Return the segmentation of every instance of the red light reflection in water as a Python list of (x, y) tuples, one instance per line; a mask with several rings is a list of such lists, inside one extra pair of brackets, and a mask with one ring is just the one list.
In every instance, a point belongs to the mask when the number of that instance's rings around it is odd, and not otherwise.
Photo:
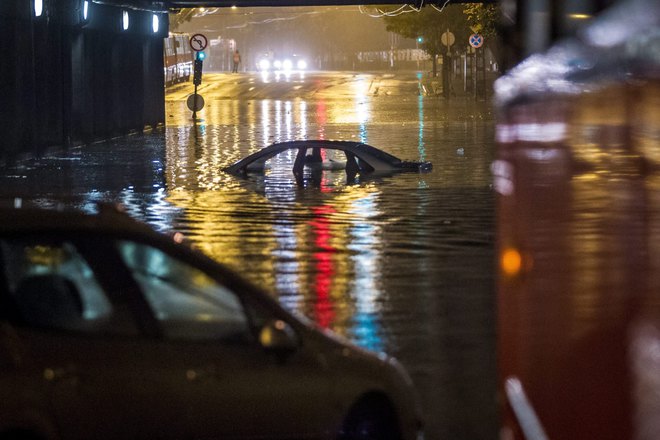
[(330, 294), (332, 283), (332, 278), (335, 272), (332, 256), (336, 249), (330, 244), (331, 233), (327, 216), (337, 211), (331, 206), (325, 205), (318, 207), (311, 208), (316, 218), (308, 223), (312, 226), (315, 245), (319, 250), (313, 254), (316, 264), (317, 273), (315, 283), (315, 289), (317, 298), (314, 306), (316, 315), (316, 321), (321, 327), (326, 328), (332, 323), (335, 313)]
[(322, 100), (318, 102), (316, 112), (319, 127), (318, 132), (318, 139), (325, 140), (324, 133), (325, 127), (327, 120), (327, 114), (325, 101)]

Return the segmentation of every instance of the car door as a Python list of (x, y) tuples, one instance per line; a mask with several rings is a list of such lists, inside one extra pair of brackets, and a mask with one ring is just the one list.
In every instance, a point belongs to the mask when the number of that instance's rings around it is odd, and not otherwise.
[(166, 438), (182, 438), (186, 433), (175, 415), (182, 411), (175, 396), (177, 390), (151, 380), (149, 374), (153, 367), (153, 361), (145, 355), (145, 346), (154, 344), (153, 339), (142, 335), (128, 304), (116, 295), (112, 295), (93, 269), (80, 246), (81, 238), (71, 239), (39, 235), (0, 239), (0, 243), (9, 293), (17, 310), (15, 321), (16, 334), (24, 350), (23, 370), (32, 384), (40, 384), (48, 399), (62, 438), (73, 439), (101, 439), (155, 437)]
[(321, 438), (330, 427), (333, 412), (330, 397), (330, 381), (321, 355), (302, 346), (287, 356), (277, 356), (264, 350), (257, 340), (250, 314), (240, 296), (215, 276), (194, 266), (194, 262), (152, 246), (129, 240), (120, 240), (117, 244), (119, 252), (136, 279), (162, 328), (163, 339), (144, 354), (155, 361), (160, 375), (178, 379), (184, 411), (181, 415), (192, 438)]

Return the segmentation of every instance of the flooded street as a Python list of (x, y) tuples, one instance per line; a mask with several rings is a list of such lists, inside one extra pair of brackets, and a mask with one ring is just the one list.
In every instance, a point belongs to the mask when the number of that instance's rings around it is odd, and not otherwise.
[[(257, 75), (207, 75), (201, 92), (207, 102), (195, 125), (184, 101), (193, 85), (171, 89), (166, 101), (166, 129), (92, 145), (16, 165), (6, 170), (0, 179), (3, 197), (26, 197), (47, 205), (63, 198), (82, 207), (97, 201), (123, 202), (130, 214), (161, 231), (182, 231), (197, 248), (271, 291), (286, 308), (340, 334), (360, 346), (396, 356), (410, 372), (421, 399), (426, 419), (427, 439), (493, 439), (497, 437), (495, 354), (494, 243), (494, 199), (489, 168), (493, 160), (494, 117), (490, 104), (459, 97), (450, 99), (418, 95), (418, 77), (410, 75), (316, 75), (279, 82), (273, 78), (266, 82)], [(290, 168), (295, 157), (283, 158), (264, 173), (241, 178), (222, 172), (222, 168), (272, 143), (300, 139), (359, 140), (403, 159), (433, 162), (432, 173), (406, 173), (347, 181), (345, 171), (324, 171), (320, 180), (306, 179), (304, 187), (297, 185)]]

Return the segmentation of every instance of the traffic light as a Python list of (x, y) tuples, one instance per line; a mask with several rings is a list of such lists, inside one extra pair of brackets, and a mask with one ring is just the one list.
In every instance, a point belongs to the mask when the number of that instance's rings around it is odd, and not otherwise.
[(423, 37), (419, 36), (421, 37), (417, 37), (417, 42), (419, 43), (423, 43)]
[(204, 52), (198, 52), (194, 61), (193, 84), (196, 85), (200, 85), (202, 81), (202, 76), (203, 60), (205, 56)]

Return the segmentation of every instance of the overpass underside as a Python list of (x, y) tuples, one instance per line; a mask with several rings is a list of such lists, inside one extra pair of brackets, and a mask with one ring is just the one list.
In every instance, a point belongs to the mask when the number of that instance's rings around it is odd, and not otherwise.
[(82, 144), (155, 126), (164, 122), (163, 54), (163, 38), (168, 32), (168, 12), (73, 0), (38, 1), (30, 0), (3, 0), (0, 4), (0, 120), (0, 163), (5, 163), (23, 156), (38, 156), (48, 148)]
[(234, 6), (249, 7), (260, 7), (264, 6), (271, 7), (300, 6), (337, 6), (366, 5), (381, 5), (390, 4), (399, 5), (407, 3), (413, 5), (418, 8), (430, 4), (438, 6), (442, 6), (446, 3), (453, 4), (471, 3), (496, 4), (501, 0), (448, 0), (417, 0), (413, 1), (381, 0), (170, 0), (165, 2), (169, 8), (197, 7), (201, 6), (208, 7), (230, 7)]

